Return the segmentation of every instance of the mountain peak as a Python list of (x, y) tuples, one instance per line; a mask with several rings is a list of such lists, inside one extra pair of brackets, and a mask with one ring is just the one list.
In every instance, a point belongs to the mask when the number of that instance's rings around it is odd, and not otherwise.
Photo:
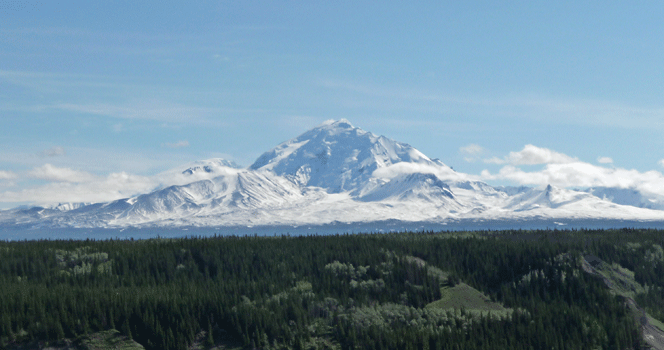
[(317, 127), (316, 128), (328, 127), (331, 126), (341, 128), (346, 128), (346, 129), (350, 128), (351, 129), (355, 127), (347, 120), (348, 119), (342, 118), (338, 120), (330, 119), (325, 121)]
[(214, 158), (210, 159), (202, 160), (191, 163), (186, 170), (182, 171), (182, 174), (187, 175), (192, 175), (196, 173), (212, 173), (216, 172), (220, 168), (227, 168), (240, 169), (241, 167), (233, 161), (231, 161), (221, 158)]
[(433, 161), (412, 146), (370, 133), (354, 126), (346, 119), (329, 120), (295, 138), (285, 142), (265, 153), (249, 168), (253, 170), (268, 170), (287, 177), (301, 185), (321, 187), (332, 193), (357, 190), (371, 178), (375, 170), (401, 162), (422, 164), (437, 167), (446, 167), (443, 163)]
[(375, 137), (379, 137), (378, 136), (354, 126), (346, 119), (342, 119), (336, 120), (331, 119), (324, 122), (298, 137), (298, 139), (305, 138), (313, 136), (317, 134), (324, 133), (329, 136), (333, 136), (343, 134), (353, 133), (357, 135), (362, 135), (369, 134)]

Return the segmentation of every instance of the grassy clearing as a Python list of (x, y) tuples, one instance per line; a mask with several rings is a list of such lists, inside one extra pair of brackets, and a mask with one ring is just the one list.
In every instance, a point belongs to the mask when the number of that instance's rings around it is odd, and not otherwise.
[(603, 262), (595, 268), (598, 274), (602, 276), (612, 292), (618, 295), (626, 297), (634, 298), (636, 294), (643, 293), (646, 291), (644, 287), (635, 281), (633, 272), (615, 263), (610, 265), (604, 262)]
[(514, 309), (506, 308), (499, 303), (493, 302), (486, 296), (479, 291), (464, 283), (460, 283), (452, 288), (448, 286), (441, 288), (442, 298), (425, 306), (428, 308), (436, 308), (448, 310), (458, 310), (463, 309), (472, 314), (481, 315), (491, 314), (500, 317), (510, 316)]

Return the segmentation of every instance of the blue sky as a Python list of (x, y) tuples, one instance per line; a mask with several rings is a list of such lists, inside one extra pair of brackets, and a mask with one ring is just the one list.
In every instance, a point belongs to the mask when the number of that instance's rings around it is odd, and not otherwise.
[[(0, 1), (0, 209), (37, 202), (112, 199), (149, 190), (155, 174), (200, 159), (220, 157), (248, 166), (263, 152), (329, 119), (346, 118), (359, 127), (409, 144), (461, 171), (493, 184), (540, 185), (547, 181), (568, 187), (609, 184), (663, 189), (664, 127), (664, 4), (660, 2), (488, 2), (320, 2), (208, 1), (192, 2), (147, 1)], [(561, 165), (571, 172), (567, 178), (553, 178)]]

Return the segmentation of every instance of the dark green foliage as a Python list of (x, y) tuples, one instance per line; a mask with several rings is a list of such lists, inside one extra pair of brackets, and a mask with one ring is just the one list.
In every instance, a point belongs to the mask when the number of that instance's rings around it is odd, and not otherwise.
[[(240, 344), (248, 348), (439, 349), (546, 349), (636, 348), (640, 341), (639, 331), (623, 300), (612, 295), (598, 279), (580, 272), (578, 256), (591, 253), (608, 262), (615, 262), (634, 271), (636, 280), (649, 286), (648, 292), (636, 297), (656, 317), (664, 316), (664, 258), (653, 244), (663, 246), (662, 232), (643, 230), (612, 231), (514, 231), (467, 233), (406, 233), (382, 235), (349, 235), (298, 237), (221, 237), (134, 241), (60, 241), (0, 242), (0, 348), (12, 343), (72, 338), (114, 328), (149, 349), (185, 349), (196, 340), (205, 346), (223, 343)], [(440, 287), (463, 281), (517, 312), (501, 318), (424, 307), (441, 297)], [(450, 273), (448, 279), (432, 272), (433, 267)], [(626, 241), (641, 244), (628, 246)]]

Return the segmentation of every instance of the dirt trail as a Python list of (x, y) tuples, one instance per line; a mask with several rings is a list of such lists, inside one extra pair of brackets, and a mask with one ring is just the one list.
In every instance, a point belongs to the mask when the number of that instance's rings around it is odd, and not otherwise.
[(644, 310), (638, 306), (638, 304), (631, 298), (627, 298), (627, 304), (629, 305), (630, 309), (634, 311), (635, 317), (641, 326), (643, 337), (646, 343), (652, 347), (653, 349), (664, 350), (664, 332), (657, 327), (651, 324), (645, 314)]
[(648, 345), (649, 345), (654, 349), (664, 349), (664, 333), (659, 328), (655, 327), (650, 324), (648, 324), (642, 327), (644, 339)]

